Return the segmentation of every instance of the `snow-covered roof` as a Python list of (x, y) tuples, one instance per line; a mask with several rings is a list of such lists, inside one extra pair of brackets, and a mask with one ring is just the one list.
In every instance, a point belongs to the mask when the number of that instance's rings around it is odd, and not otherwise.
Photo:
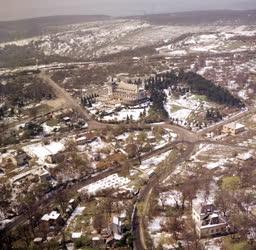
[(120, 188), (127, 189), (127, 186), (130, 182), (129, 178), (117, 176), (119, 175), (117, 174), (113, 174), (103, 179), (89, 185), (79, 190), (79, 192), (81, 192), (85, 191), (89, 193), (94, 194), (102, 190), (108, 189), (111, 188)]
[(81, 232), (73, 232), (72, 235), (72, 239), (76, 239), (81, 238), (82, 234)]
[(245, 128), (245, 125), (239, 123), (233, 122), (235, 123), (232, 123), (225, 125), (227, 128), (236, 130), (240, 129)]
[(249, 152), (245, 152), (247, 153), (239, 154), (237, 157), (237, 159), (245, 161), (249, 160), (253, 158), (252, 154)]
[(59, 218), (60, 215), (61, 214), (56, 211), (52, 211), (50, 214), (46, 214), (40, 219), (43, 221), (55, 220)]
[(119, 218), (116, 216), (114, 216), (112, 220), (113, 224), (117, 225), (121, 224), (119, 222)]
[(38, 237), (34, 239), (34, 242), (37, 243), (42, 242), (43, 239), (39, 237)]
[(117, 240), (121, 240), (123, 236), (119, 234), (114, 233), (116, 234), (114, 234), (114, 239)]

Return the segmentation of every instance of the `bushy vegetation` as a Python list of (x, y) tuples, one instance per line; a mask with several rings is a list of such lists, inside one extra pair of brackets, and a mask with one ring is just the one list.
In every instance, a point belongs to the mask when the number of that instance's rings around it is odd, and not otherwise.
[[(221, 104), (227, 105), (231, 107), (243, 107), (244, 105), (239, 98), (234, 96), (226, 89), (221, 86), (218, 86), (211, 81), (206, 79), (200, 75), (196, 73), (192, 72), (184, 72), (182, 69), (179, 73), (171, 72), (167, 72), (159, 74), (155, 77), (148, 80), (147, 87), (151, 92), (153, 99), (157, 100), (158, 105), (156, 106), (161, 108), (163, 105), (158, 103), (159, 99), (157, 94), (163, 90), (171, 87), (174, 89), (178, 89), (180, 93), (186, 94), (185, 93), (190, 90), (194, 94), (205, 95), (209, 101), (212, 101)], [(181, 89), (177, 84), (183, 84), (188, 86)], [(162, 103), (166, 99), (162, 96)]]
[(233, 96), (228, 90), (223, 88), (223, 87), (215, 85), (212, 81), (206, 79), (200, 75), (193, 72), (189, 72), (185, 73), (181, 71), (179, 74), (179, 79), (183, 82), (187, 83), (190, 88), (192, 93), (208, 96), (206, 97), (211, 101), (221, 104), (223, 104), (234, 107), (241, 107), (244, 105), (243, 104), (240, 99)]

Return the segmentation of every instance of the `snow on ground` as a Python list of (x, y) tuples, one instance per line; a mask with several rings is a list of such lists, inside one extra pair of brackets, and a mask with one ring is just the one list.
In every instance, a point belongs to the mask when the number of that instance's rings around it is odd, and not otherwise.
[(168, 113), (170, 118), (178, 119), (184, 121), (188, 119), (192, 112), (196, 111), (197, 110), (201, 107), (209, 107), (212, 106), (208, 103), (204, 101), (200, 101), (195, 95), (190, 95), (188, 94), (184, 96), (181, 96), (178, 98), (173, 97), (171, 93), (170, 95), (170, 90), (165, 90), (165, 92), (167, 96), (167, 101), (165, 104), (165, 108)]
[[(137, 121), (140, 119), (140, 115), (144, 112), (144, 108), (136, 109), (131, 109), (125, 108), (127, 109), (122, 109), (120, 112), (105, 116), (104, 116), (102, 120), (105, 121), (126, 121), (127, 119), (127, 117), (132, 118), (132, 120)], [(148, 109), (147, 107), (146, 112), (148, 112), (149, 107)]]
[(77, 192), (86, 192), (89, 194), (95, 194), (98, 192), (109, 189), (117, 189), (130, 190), (132, 189), (128, 188), (128, 183), (129, 185), (130, 181), (128, 178), (118, 176), (118, 174), (113, 174), (103, 179), (84, 187)]
[(0, 48), (6, 48), (4, 47), (14, 45), (20, 47), (25, 46), (29, 44), (33, 41), (36, 41), (40, 39), (38, 38), (34, 37), (36, 38), (31, 38), (20, 40), (9, 42), (4, 43), (0, 43)]
[(187, 109), (182, 109), (180, 110), (179, 110), (175, 112), (170, 114), (171, 116), (169, 117), (176, 119), (183, 120), (187, 120), (191, 114), (192, 112), (191, 110)]
[(48, 134), (46, 135), (50, 134), (55, 130), (61, 129), (60, 128), (60, 126), (49, 126), (45, 123), (43, 123), (42, 126), (45, 134)]
[(241, 99), (246, 100), (249, 98), (247, 94), (247, 90), (245, 88), (244, 90), (240, 90), (238, 93), (238, 95)]
[(203, 244), (205, 248), (205, 250), (220, 250), (222, 249), (221, 245), (222, 239), (218, 238), (214, 239), (205, 239), (200, 241), (203, 243)]
[(148, 228), (150, 232), (151, 233), (153, 234), (158, 232), (161, 231), (162, 226), (161, 225), (165, 222), (165, 218), (163, 217), (156, 217), (149, 223)]
[(174, 190), (166, 192), (163, 193), (160, 193), (159, 204), (160, 206), (164, 205), (165, 206), (176, 207), (177, 205), (180, 206), (182, 205), (182, 193), (178, 191)]
[(77, 207), (73, 212), (67, 222), (66, 226), (68, 227), (68, 226), (75, 218), (76, 217), (83, 214), (83, 212), (85, 209), (85, 207)]
[(118, 140), (123, 141), (127, 140), (130, 134), (126, 132), (126, 133), (120, 135), (115, 138)]
[(165, 160), (166, 160), (169, 155), (171, 151), (168, 151), (168, 152), (160, 154), (161, 155), (155, 156), (154, 156), (146, 160), (142, 161), (142, 163), (139, 168), (142, 170), (148, 172), (146, 171), (151, 171), (155, 169), (156, 169), (157, 165), (158, 165)]
[(243, 36), (250, 37), (255, 36), (256, 32), (254, 26), (253, 28), (245, 26), (235, 27), (237, 28), (226, 26), (219, 28), (219, 32), (215, 30), (215, 34), (204, 33), (206, 34), (195, 34), (188, 37), (181, 41), (163, 46), (164, 47), (157, 48), (157, 50), (160, 54), (164, 54), (175, 57), (176, 56), (189, 55), (187, 54), (198, 52), (204, 52), (219, 53), (241, 51), (246, 50), (251, 48), (255, 48), (255, 45), (247, 45), (243, 47), (238, 45), (236, 40), (232, 39), (237, 36)]
[(215, 194), (218, 189), (218, 188), (217, 184), (213, 181), (212, 181), (209, 188), (209, 192), (205, 191), (206, 190), (202, 190), (198, 192), (197, 191), (196, 198), (192, 200), (193, 204), (211, 203), (214, 203), (215, 198)]
[(224, 165), (228, 162), (226, 159), (220, 159), (219, 161), (215, 162), (211, 162), (206, 164), (205, 167), (209, 169), (221, 168), (225, 166)]
[(47, 145), (43, 145), (42, 143), (38, 143), (29, 145), (23, 147), (23, 150), (29, 155), (32, 157), (37, 157), (39, 163), (44, 163), (47, 157), (48, 156), (56, 154), (61, 151), (65, 149), (65, 145), (64, 147), (65, 141), (63, 140), (58, 142), (52, 141)]
[(108, 144), (103, 141), (102, 140), (99, 136), (96, 140), (88, 144), (91, 148), (91, 152), (94, 153), (96, 153), (102, 149), (108, 146)]

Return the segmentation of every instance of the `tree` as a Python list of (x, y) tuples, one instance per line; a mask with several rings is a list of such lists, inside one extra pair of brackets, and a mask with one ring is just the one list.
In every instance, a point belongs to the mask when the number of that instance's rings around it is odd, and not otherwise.
[(0, 210), (2, 211), (6, 211), (6, 210), (9, 206), (11, 202), (12, 194), (12, 189), (10, 185), (6, 184), (0, 184)]
[(107, 224), (106, 221), (104, 214), (98, 214), (94, 216), (93, 221), (93, 226), (95, 230), (99, 233), (101, 233), (102, 230), (106, 225)]
[(181, 214), (177, 211), (173, 211), (173, 214), (167, 218), (166, 223), (164, 225), (167, 231), (168, 230), (172, 235), (173, 233), (173, 237), (176, 241), (180, 238), (178, 236), (183, 230), (184, 226), (181, 218)]
[(238, 190), (241, 184), (241, 181), (239, 176), (232, 176), (228, 177), (224, 177), (222, 180), (222, 184), (221, 186), (223, 190), (234, 192), (234, 191)]

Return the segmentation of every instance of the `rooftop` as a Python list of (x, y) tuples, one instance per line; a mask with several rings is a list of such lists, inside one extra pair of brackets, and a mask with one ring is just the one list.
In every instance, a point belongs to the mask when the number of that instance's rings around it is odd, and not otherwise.
[(55, 220), (59, 218), (60, 215), (61, 214), (56, 211), (52, 211), (50, 214), (46, 214), (40, 219), (43, 221)]
[(237, 130), (238, 129), (245, 128), (245, 125), (238, 123), (234, 123), (236, 122), (228, 124), (225, 126), (228, 127), (228, 128)]

